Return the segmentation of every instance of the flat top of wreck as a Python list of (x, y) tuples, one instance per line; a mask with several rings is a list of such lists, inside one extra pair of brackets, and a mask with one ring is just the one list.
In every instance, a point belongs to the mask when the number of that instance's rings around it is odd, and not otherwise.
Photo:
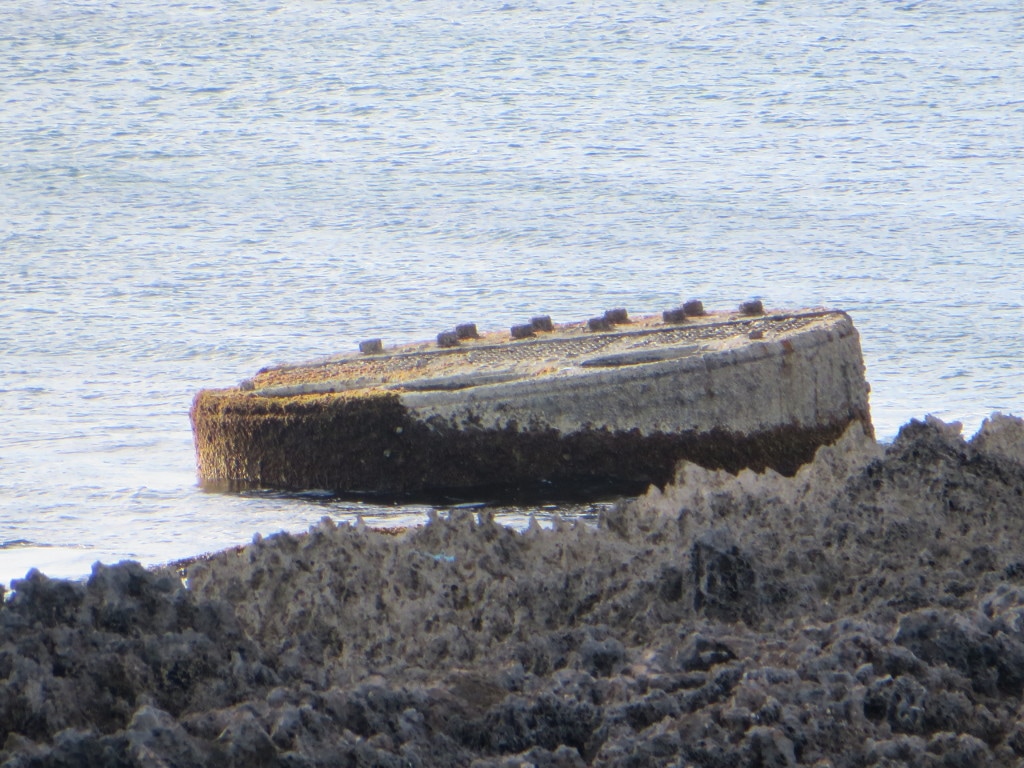
[(624, 310), (612, 310), (588, 321), (555, 324), (545, 315), (508, 331), (478, 332), (474, 324), (466, 324), (438, 335), (437, 341), (411, 343), (385, 349), (377, 338), (361, 343), (361, 351), (299, 364), (268, 367), (241, 383), (237, 389), (259, 396), (292, 396), (300, 394), (365, 390), (414, 391), (428, 389), (457, 389), (529, 377), (585, 374), (589, 370), (660, 361), (762, 342), (782, 341), (788, 336), (818, 327), (825, 329), (850, 322), (844, 311), (821, 309), (765, 313), (757, 302), (753, 308), (744, 304), (739, 312), (684, 313), (682, 309), (630, 319)]

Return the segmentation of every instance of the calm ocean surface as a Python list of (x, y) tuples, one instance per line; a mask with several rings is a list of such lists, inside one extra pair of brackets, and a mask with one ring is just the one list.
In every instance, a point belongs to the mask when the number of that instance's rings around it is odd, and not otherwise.
[[(582, 319), (614, 306), (654, 313), (692, 297), (720, 309), (757, 296), (773, 307), (834, 306), (850, 311), (863, 337), (878, 437), (890, 440), (904, 421), (927, 414), (962, 421), (970, 434), (992, 410), (1024, 414), (1024, 10), (1019, 1), (635, 2), (384, 2), (308, 0), (198, 4), (139, 0), (0, 3), (0, 582), (38, 566), (49, 575), (82, 575), (95, 560), (163, 562), (248, 541), (254, 533), (304, 529), (323, 517), (420, 522), (424, 507), (360, 507), (316, 497), (208, 495), (196, 487), (188, 408), (197, 389), (234, 383), (266, 365), (346, 351), (371, 335), (393, 342), (422, 339), (464, 320), (499, 329), (543, 312), (559, 320)], [(503, 516), (520, 525), (525, 510)]]

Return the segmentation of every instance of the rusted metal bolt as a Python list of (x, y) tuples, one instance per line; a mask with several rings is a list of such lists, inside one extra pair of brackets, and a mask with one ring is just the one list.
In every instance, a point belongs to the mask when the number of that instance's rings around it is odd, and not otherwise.
[(471, 339), (475, 339), (479, 338), (476, 323), (464, 323), (456, 326), (455, 331), (456, 336), (458, 340)]
[(522, 339), (534, 336), (534, 326), (531, 324), (519, 324), (511, 326), (510, 331), (512, 339)]
[(694, 316), (692, 317), (703, 316), (706, 314), (702, 301), (698, 300), (691, 300), (684, 303), (682, 308), (687, 316)]
[(437, 343), (439, 347), (447, 348), (459, 346), (459, 339), (455, 331), (448, 330), (442, 332), (437, 335)]
[(746, 316), (756, 316), (764, 314), (764, 308), (761, 300), (752, 300), (741, 303), (739, 307), (740, 313)]
[(663, 311), (662, 316), (664, 322), (671, 324), (678, 324), (686, 322), (686, 312), (684, 307)]
[(605, 319), (612, 324), (625, 324), (630, 322), (628, 315), (627, 310), (623, 308), (614, 308), (616, 309), (607, 310), (604, 315)]
[(535, 331), (552, 332), (554, 328), (552, 320), (550, 316), (545, 315), (531, 318), (531, 326)]
[(381, 338), (375, 338), (362, 341), (359, 344), (359, 351), (363, 354), (378, 354), (383, 352), (383, 346)]
[(606, 316), (592, 317), (588, 321), (588, 327), (590, 331), (607, 331), (612, 329), (612, 323)]

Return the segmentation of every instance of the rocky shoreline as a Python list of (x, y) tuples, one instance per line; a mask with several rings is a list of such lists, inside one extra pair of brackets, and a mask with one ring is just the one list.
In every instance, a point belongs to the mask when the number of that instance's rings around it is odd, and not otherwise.
[(437, 517), (421, 528), (391, 534), (325, 520), (302, 536), (280, 534), (173, 568), (146, 570), (134, 563), (96, 567), (87, 583), (53, 580), (33, 571), (0, 608), (0, 765), (7, 766), (581, 766), (967, 766), (1024, 764), (1024, 421), (994, 416), (970, 442), (939, 421), (911, 422), (885, 451), (855, 428), (791, 478), (680, 467), (676, 484), (614, 509), (595, 526), (563, 523), (518, 533), (466, 512)]

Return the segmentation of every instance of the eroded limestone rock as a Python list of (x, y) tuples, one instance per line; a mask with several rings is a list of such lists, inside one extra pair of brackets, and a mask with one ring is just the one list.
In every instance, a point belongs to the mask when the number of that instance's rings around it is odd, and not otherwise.
[(911, 422), (885, 451), (852, 433), (791, 478), (681, 467), (675, 485), (614, 509), (597, 527), (576, 523), (511, 532), (487, 517), (457, 512), (396, 536), (324, 520), (304, 535), (278, 535), (186, 564), (187, 590), (173, 568), (149, 572), (132, 563), (97, 567), (87, 583), (63, 582), (33, 572), (0, 611), (0, 765), (522, 766), (919, 766), (1018, 765), (1024, 756), (1024, 555), (1024, 469), (1011, 439), (1016, 422), (999, 417), (970, 443), (941, 421)]

